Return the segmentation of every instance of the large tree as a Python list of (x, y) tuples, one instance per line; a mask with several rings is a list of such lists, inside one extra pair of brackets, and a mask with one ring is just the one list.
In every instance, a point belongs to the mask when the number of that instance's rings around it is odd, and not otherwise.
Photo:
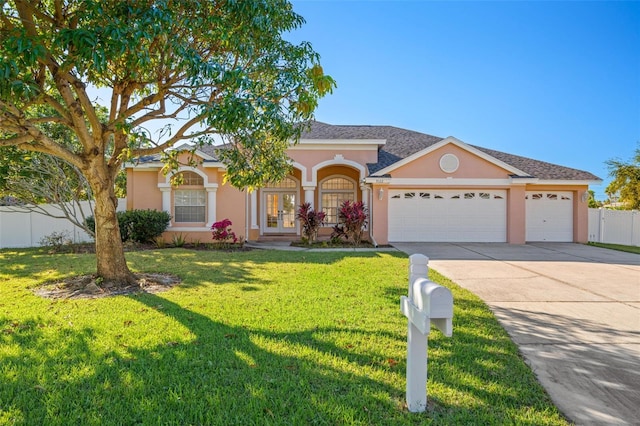
[(613, 179), (607, 187), (605, 191), (609, 194), (619, 194), (619, 199), (628, 209), (640, 209), (640, 148), (637, 148), (634, 156), (630, 161), (624, 161), (620, 159), (612, 159), (605, 162)]
[[(186, 140), (212, 144), (212, 135), (222, 135), (231, 146), (220, 154), (227, 166), (229, 182), (238, 188), (260, 186), (264, 181), (280, 179), (287, 170), (286, 147), (298, 139), (302, 130), (301, 123), (311, 119), (319, 98), (333, 89), (335, 82), (320, 68), (318, 56), (308, 43), (292, 44), (283, 36), (305, 22), (286, 0), (16, 0), (2, 2), (0, 13), (0, 147), (13, 146), (23, 151), (39, 152), (57, 157), (76, 167), (88, 181), (95, 199), (97, 273), (106, 285), (123, 286), (133, 282), (134, 277), (127, 266), (117, 224), (114, 180), (123, 162), (136, 157), (166, 152), (167, 148)], [(77, 136), (77, 144), (65, 145), (49, 134), (46, 127), (53, 124), (65, 126)], [(101, 97), (109, 110), (105, 120), (99, 115)], [(167, 158), (168, 166), (175, 165), (175, 158)]]

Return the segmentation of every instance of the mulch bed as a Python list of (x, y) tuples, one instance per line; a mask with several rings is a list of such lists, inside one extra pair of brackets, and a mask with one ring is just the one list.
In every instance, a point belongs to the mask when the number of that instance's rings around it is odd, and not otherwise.
[(136, 283), (125, 287), (115, 286), (107, 287), (94, 275), (85, 275), (72, 277), (59, 281), (48, 283), (35, 289), (34, 293), (39, 296), (52, 299), (94, 299), (117, 295), (123, 295), (141, 293), (157, 293), (166, 291), (179, 284), (182, 280), (178, 277), (170, 274), (150, 273), (140, 273), (135, 275), (137, 279)]

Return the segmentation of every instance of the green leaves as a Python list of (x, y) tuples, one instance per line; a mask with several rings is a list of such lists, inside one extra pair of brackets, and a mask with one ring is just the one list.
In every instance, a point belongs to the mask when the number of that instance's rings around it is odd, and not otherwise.
[(608, 186), (605, 191), (609, 194), (614, 194), (619, 193), (621, 202), (624, 202), (629, 209), (640, 209), (640, 148), (637, 148), (633, 159), (627, 162), (617, 159), (613, 159), (609, 160), (605, 163), (609, 169), (611, 175), (614, 179)]

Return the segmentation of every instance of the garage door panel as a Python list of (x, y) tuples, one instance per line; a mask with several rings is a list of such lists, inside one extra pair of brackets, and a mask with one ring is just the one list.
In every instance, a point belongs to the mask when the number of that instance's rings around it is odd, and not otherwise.
[(506, 191), (500, 190), (489, 191), (469, 190), (394, 190), (390, 191), (389, 208), (389, 241), (473, 242), (506, 242)]
[(573, 242), (573, 193), (562, 191), (528, 191), (526, 194), (525, 207), (526, 205), (526, 234), (525, 239), (529, 242), (539, 241), (560, 242)]

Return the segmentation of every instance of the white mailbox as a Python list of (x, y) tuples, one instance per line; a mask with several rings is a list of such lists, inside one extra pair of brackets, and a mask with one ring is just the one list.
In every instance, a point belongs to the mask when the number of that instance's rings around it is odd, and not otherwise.
[(445, 336), (452, 337), (453, 297), (450, 290), (427, 279), (428, 269), (428, 257), (421, 255), (414, 255), (410, 257), (409, 275), (409, 297), (401, 296), (401, 310), (408, 319), (407, 388), (407, 405), (410, 412), (422, 412), (426, 410), (427, 358), (427, 338), (432, 322)]

